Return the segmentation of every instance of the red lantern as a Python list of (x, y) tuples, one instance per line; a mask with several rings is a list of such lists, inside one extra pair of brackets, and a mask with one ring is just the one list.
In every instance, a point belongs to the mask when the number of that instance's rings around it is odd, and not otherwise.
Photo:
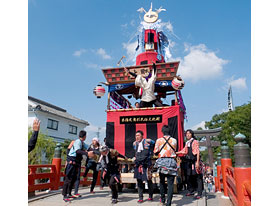
[(98, 97), (96, 98), (101, 98), (105, 93), (105, 88), (100, 85), (96, 85), (98, 86), (94, 88), (93, 93)]

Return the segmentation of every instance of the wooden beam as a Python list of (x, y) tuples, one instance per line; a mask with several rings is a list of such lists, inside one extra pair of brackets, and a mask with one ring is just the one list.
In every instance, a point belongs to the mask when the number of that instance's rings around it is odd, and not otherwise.
[[(221, 146), (220, 142), (218, 141), (211, 141), (211, 146), (214, 147)], [(199, 146), (201, 146), (206, 147), (207, 145), (206, 141), (202, 142), (199, 142)]]
[(200, 137), (209, 136), (207, 135), (212, 136), (217, 136), (221, 133), (222, 129), (221, 127), (218, 128), (206, 130), (195, 130), (193, 131), (195, 136)]
[(209, 165), (212, 169), (213, 165), (213, 155), (211, 143), (210, 136), (206, 136), (206, 141), (208, 153), (209, 161)]

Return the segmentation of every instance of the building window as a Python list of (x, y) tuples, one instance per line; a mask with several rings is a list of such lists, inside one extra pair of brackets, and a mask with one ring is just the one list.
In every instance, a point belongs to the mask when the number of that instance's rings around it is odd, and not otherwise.
[(48, 128), (49, 129), (58, 130), (58, 121), (50, 119), (48, 119), (47, 129)]
[(77, 134), (77, 127), (72, 125), (69, 125), (69, 133), (73, 134)]

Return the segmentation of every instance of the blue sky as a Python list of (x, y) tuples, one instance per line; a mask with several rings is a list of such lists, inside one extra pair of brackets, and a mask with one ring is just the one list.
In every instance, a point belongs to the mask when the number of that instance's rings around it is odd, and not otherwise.
[(171, 56), (168, 61), (180, 60), (179, 71), (185, 82), (182, 93), (187, 110), (188, 121), (185, 125), (185, 129), (195, 127), (204, 121), (209, 121), (213, 115), (227, 110), (227, 101), (228, 85), (232, 84), (234, 106), (238, 106), (251, 101), (251, 8), (250, 1), (193, 0), (127, 1), (129, 0), (114, 1), (86, 0), (82, 1), (64, 0), (56, 1), (50, 0), (46, 1), (30, 0), (28, 4), (28, 95), (38, 98), (66, 109), (70, 113), (80, 118), (88, 121), (91, 125), (87, 129), (89, 133), (88, 142), (92, 139), (98, 127), (102, 127), (101, 138), (105, 135), (105, 129), (107, 97), (97, 99), (93, 94), (93, 88), (101, 81), (106, 81), (100, 69), (108, 67), (117, 67), (117, 62), (123, 55), (127, 56), (125, 65), (134, 65), (133, 58), (133, 53), (136, 46), (136, 33), (143, 15), (136, 10), (143, 6), (148, 11), (151, 1), (156, 9), (161, 6), (168, 11), (159, 13), (159, 17), (164, 25), (164, 30), (170, 41), (170, 48)]

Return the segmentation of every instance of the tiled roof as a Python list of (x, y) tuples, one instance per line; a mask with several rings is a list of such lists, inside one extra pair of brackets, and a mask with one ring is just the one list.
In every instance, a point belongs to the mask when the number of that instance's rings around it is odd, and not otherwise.
[(49, 113), (75, 121), (76, 121), (83, 124), (89, 125), (90, 124), (86, 121), (73, 116), (70, 114), (64, 109), (51, 104), (36, 98), (29, 96), (28, 95), (28, 100), (29, 100), (35, 103), (36, 105), (36, 107), (32, 107), (32, 108), (40, 111)]

